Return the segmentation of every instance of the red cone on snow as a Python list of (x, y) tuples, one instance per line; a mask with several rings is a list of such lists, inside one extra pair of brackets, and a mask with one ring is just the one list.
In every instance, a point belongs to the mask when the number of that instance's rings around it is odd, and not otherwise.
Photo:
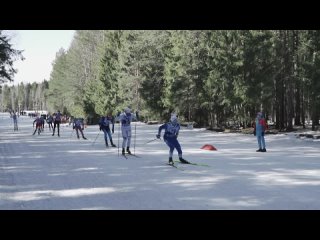
[(207, 144), (203, 146), (202, 145), (201, 149), (213, 151), (214, 151), (218, 150), (212, 145)]

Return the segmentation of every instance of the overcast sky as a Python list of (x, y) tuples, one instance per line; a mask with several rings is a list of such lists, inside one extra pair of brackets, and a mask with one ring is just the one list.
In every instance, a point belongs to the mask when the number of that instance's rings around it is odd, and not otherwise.
[(18, 50), (24, 50), (23, 55), (26, 59), (23, 61), (19, 60), (15, 61), (14, 66), (19, 72), (15, 75), (13, 84), (16, 85), (21, 82), (26, 83), (38, 82), (43, 82), (44, 79), (49, 80), (52, 67), (52, 63), (55, 59), (56, 54), (59, 50), (61, 48), (68, 50), (72, 41), (75, 30), (15, 30), (13, 31), (5, 31), (6, 34), (10, 36), (13, 47)]

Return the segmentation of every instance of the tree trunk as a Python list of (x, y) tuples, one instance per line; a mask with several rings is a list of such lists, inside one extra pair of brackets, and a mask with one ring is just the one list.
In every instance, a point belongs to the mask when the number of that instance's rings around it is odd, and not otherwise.
[(301, 92), (300, 84), (298, 81), (296, 87), (295, 101), (296, 105), (295, 106), (295, 123), (293, 123), (297, 126), (301, 126), (301, 113), (302, 107), (301, 100), (301, 96), (300, 92)]

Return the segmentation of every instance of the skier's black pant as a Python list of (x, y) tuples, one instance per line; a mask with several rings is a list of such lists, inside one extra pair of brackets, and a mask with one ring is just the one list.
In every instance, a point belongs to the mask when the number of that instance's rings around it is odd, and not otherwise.
[(33, 134), (33, 136), (36, 132), (37, 131), (38, 131), (38, 135), (40, 135), (41, 130), (41, 126), (36, 126), (36, 128)]
[(50, 122), (48, 123), (49, 127), (49, 130), (53, 129), (53, 127), (52, 122)]
[(78, 139), (79, 137), (79, 132), (78, 132), (79, 130), (83, 138), (85, 138), (83, 132), (82, 128), (80, 127), (75, 127), (76, 132), (77, 136)]
[(54, 135), (56, 127), (57, 125), (58, 137), (60, 134), (60, 121), (54, 121), (53, 134)]

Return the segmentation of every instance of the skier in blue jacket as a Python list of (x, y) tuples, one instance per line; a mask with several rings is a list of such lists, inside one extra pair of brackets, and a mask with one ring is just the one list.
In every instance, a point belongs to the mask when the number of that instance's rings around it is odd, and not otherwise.
[(189, 162), (182, 158), (182, 150), (180, 145), (177, 139), (179, 133), (180, 127), (176, 114), (172, 113), (174, 114), (171, 114), (170, 122), (164, 124), (160, 126), (158, 130), (158, 134), (155, 136), (159, 139), (160, 139), (160, 135), (162, 130), (164, 129), (165, 131), (163, 138), (165, 142), (168, 146), (170, 148), (169, 151), (169, 164), (174, 164), (172, 158), (174, 149), (176, 149), (178, 153), (179, 159), (181, 163), (189, 164)]
[(113, 142), (110, 128), (111, 128), (110, 124), (111, 126), (112, 124), (112, 133), (114, 133), (114, 127), (115, 119), (112, 115), (112, 112), (109, 112), (105, 115), (107, 116), (102, 116), (99, 121), (100, 132), (102, 130), (104, 133), (105, 143), (107, 148), (109, 146), (108, 143), (108, 137), (109, 135), (110, 142), (112, 147), (116, 147), (116, 146)]
[(77, 137), (79, 140), (79, 130), (82, 136), (82, 138), (86, 140), (87, 138), (85, 137), (83, 132), (84, 128), (84, 119), (82, 118), (76, 118), (75, 120), (74, 118), (73, 125), (73, 129), (77, 130), (76, 131)]

